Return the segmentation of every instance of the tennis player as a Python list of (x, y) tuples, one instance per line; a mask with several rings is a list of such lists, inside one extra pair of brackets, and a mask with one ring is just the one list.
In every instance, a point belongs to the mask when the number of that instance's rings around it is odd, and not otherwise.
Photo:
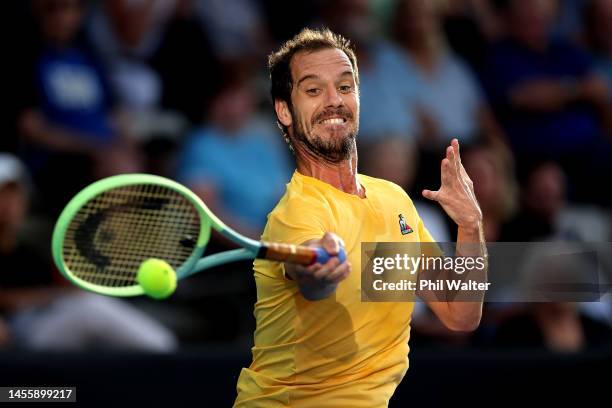
[[(359, 78), (356, 57), (347, 40), (327, 30), (316, 31), (305, 29), (268, 58), (272, 84), (271, 91), (278, 123), (296, 159), (297, 167), (282, 199), (270, 214), (262, 239), (288, 243), (322, 246), (335, 255), (343, 245), (347, 252), (347, 261), (341, 263), (334, 257), (324, 265), (316, 264), (307, 268), (257, 259), (253, 265), (258, 294), (254, 312), (256, 319), (252, 365), (243, 369), (238, 380), (235, 407), (333, 407), (370, 408), (385, 407), (408, 368), (408, 343), (413, 302), (361, 302), (360, 285), (360, 242), (434, 242), (407, 194), (399, 187), (390, 182), (358, 174), (356, 140), (359, 124)], [(458, 226), (458, 242), (483, 243), (481, 211), (474, 196), (472, 184), (461, 164), (458, 143), (453, 139), (441, 164), (441, 188), (436, 191), (424, 190), (423, 196), (439, 203)], [(467, 331), (476, 328), (481, 318), (482, 302), (426, 302), (449, 329)], [(400, 227), (399, 214), (404, 222)]]

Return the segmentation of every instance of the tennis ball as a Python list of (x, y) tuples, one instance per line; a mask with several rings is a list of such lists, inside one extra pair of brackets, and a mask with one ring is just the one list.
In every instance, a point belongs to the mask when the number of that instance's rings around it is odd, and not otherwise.
[(137, 281), (147, 295), (156, 299), (163, 299), (168, 297), (175, 291), (177, 284), (177, 277), (172, 267), (165, 261), (158, 259), (146, 259), (140, 266), (137, 275)]

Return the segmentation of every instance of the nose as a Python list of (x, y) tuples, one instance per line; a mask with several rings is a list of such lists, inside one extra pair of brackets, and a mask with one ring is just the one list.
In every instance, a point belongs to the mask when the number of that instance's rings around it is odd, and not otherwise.
[(327, 86), (326, 99), (326, 107), (338, 107), (343, 105), (344, 104), (344, 100), (342, 98), (335, 85), (331, 84)]

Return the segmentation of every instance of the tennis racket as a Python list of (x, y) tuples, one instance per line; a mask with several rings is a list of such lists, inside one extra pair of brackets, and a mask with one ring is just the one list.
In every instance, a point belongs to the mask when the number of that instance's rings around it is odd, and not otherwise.
[[(138, 269), (143, 261), (153, 258), (163, 259), (171, 265), (180, 280), (208, 268), (234, 261), (258, 258), (307, 265), (317, 262), (323, 264), (332, 257), (323, 248), (319, 248), (255, 241), (234, 231), (217, 218), (196, 195), (183, 185), (162, 177), (146, 174), (128, 174), (110, 177), (96, 182), (79, 192), (67, 205), (61, 214), (54, 229), (52, 241), (52, 251), (54, 260), (61, 273), (74, 284), (86, 290), (112, 296), (135, 296), (145, 294), (136, 280)], [(212, 228), (242, 248), (201, 257), (210, 238)], [(342, 248), (337, 256), (343, 262), (347, 257)]]

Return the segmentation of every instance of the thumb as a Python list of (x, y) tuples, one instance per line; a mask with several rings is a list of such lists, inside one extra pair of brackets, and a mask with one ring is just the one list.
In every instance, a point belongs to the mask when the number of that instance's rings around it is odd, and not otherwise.
[(422, 191), (423, 198), (424, 197), (433, 201), (438, 201), (438, 199), (439, 191), (433, 191), (426, 189)]
[(340, 248), (338, 237), (334, 233), (326, 232), (322, 238), (320, 244), (325, 250), (329, 254), (334, 255), (338, 253)]

